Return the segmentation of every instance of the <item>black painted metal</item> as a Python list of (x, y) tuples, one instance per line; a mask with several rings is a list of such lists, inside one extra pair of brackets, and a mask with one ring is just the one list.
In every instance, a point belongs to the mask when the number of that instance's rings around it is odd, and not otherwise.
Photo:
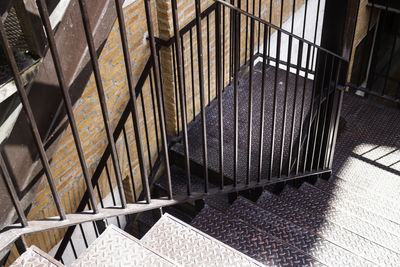
[(43, 24), (45, 29), (48, 42), (56, 72), (60, 87), (63, 97), (64, 104), (66, 109), (71, 129), (82, 170), (83, 176), (88, 190), (94, 213), (98, 213), (97, 204), (94, 195), (93, 185), (92, 185), (81, 143), (74, 115), (71, 100), (66, 83), (61, 65), (60, 57), (57, 48), (55, 40), (53, 31), (50, 24), (49, 14), (44, 0), (40, 0), (38, 3), (39, 10)]

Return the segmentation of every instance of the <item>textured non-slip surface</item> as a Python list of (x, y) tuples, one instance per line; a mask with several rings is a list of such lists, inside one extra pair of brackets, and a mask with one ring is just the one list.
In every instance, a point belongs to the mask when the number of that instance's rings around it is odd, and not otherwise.
[[(307, 80), (304, 88), (304, 77), (298, 76), (297, 80), (297, 91), (295, 95), (296, 75), (291, 73), (288, 76), (286, 128), (284, 135), (282, 135), (283, 117), (286, 81), (286, 71), (279, 69), (277, 79), (275, 144), (273, 150), (274, 159), (272, 176), (277, 177), (280, 162), (282, 138), (284, 136), (283, 167), (283, 173), (287, 173), (289, 156), (289, 147), (291, 135), (293, 105), (296, 99), (294, 135), (293, 140), (294, 147), (292, 161), (297, 155), (297, 147), (299, 135), (302, 102), (304, 97), (304, 114), (303, 118), (304, 124), (303, 135), (309, 120), (309, 110), (312, 92), (312, 80)], [(239, 79), (238, 94), (238, 154), (237, 177), (239, 182), (245, 180), (247, 171), (248, 140), (248, 129), (249, 73)], [(223, 93), (223, 119), (224, 141), (224, 174), (232, 178), (234, 169), (234, 122), (235, 118), (234, 99), (234, 88), (230, 84)], [(262, 169), (262, 178), (268, 178), (271, 153), (271, 147), (273, 112), (275, 73), (276, 69), (268, 65), (265, 80), (265, 114)], [(254, 82), (252, 112), (252, 131), (251, 180), (257, 180), (260, 143), (260, 129), (262, 64), (258, 63), (254, 69)], [(214, 100), (206, 110), (208, 154), (209, 167), (219, 173), (219, 129), (217, 100)], [(201, 122), (198, 118), (190, 124), (188, 133), (190, 158), (199, 164), (203, 163), (202, 154)], [(173, 150), (183, 155), (183, 145), (179, 143), (174, 146)]]
[(400, 199), (400, 119), (400, 110), (396, 109), (350, 94), (346, 94), (344, 98), (342, 112), (342, 122), (344, 129), (339, 135), (335, 152), (333, 168), (333, 173), (343, 179), (351, 182), (361, 187), (395, 200), (399, 203)]
[(71, 266), (116, 266), (175, 266), (177, 265), (159, 255), (142, 245), (140, 241), (112, 225), (110, 225), (89, 247), (89, 248), (74, 261)]
[(208, 206), (206, 206), (196, 217), (192, 222), (191, 225), (204, 232), (214, 237), (228, 245), (261, 262), (267, 265), (280, 266), (319, 266), (323, 264), (304, 253), (278, 241), (278, 240), (271, 236), (258, 230), (247, 224)]
[(153, 250), (164, 256), (177, 262), (185, 266), (230, 266), (262, 266), (262, 264), (227, 246), (208, 235), (197, 230), (177, 219), (167, 214), (165, 214), (150, 230), (141, 240), (141, 241)]
[(249, 200), (239, 197), (232, 205), (227, 214), (237, 217), (262, 230), (295, 247), (312, 256), (321, 262), (331, 266), (373, 266), (373, 264), (365, 259), (354, 254), (326, 240), (320, 236), (305, 229), (279, 216), (265, 210)]
[(400, 255), (372, 241), (365, 237), (359, 235), (325, 218), (323, 214), (315, 210), (306, 210), (295, 204), (302, 200), (297, 200), (294, 202), (274, 195), (268, 192), (264, 192), (257, 202), (258, 205), (267, 210), (285, 218), (290, 221), (314, 233), (315, 233), (329, 241), (338, 245), (354, 253), (379, 265), (390, 266), (399, 266), (400, 262)]
[(60, 266), (58, 267), (64, 266), (64, 265), (60, 263), (36, 247), (33, 246), (29, 248), (12, 264), (9, 266), (18, 267), (55, 267)]

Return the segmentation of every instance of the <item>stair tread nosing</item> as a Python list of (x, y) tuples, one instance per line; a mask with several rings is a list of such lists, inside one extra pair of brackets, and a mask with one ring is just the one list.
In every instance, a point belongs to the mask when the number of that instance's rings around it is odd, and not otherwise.
[(144, 245), (143, 245), (141, 241), (128, 234), (122, 230), (113, 225), (109, 225), (103, 233), (72, 263), (71, 267), (78, 266), (147, 266), (177, 266), (178, 264), (158, 254)]
[(339, 203), (323, 192), (307, 183), (304, 183), (299, 190), (290, 187), (286, 187), (281, 194), (281, 198), (286, 198), (308, 210), (315, 210), (324, 215), (325, 218), (350, 230), (398, 253), (400, 252), (400, 238), (392, 233), (387, 231), (385, 225), (387, 224), (385, 220), (379, 221), (379, 216), (367, 210), (351, 205), (351, 203)]
[(320, 266), (324, 265), (303, 252), (288, 245), (280, 242), (275, 238), (262, 232), (239, 220), (209, 206), (205, 206), (192, 222), (191, 225), (227, 244), (253, 258), (269, 266)]
[(166, 213), (160, 219), (146, 234), (140, 241), (158, 253), (179, 263), (185, 266), (264, 266), (264, 265), (215, 239)]
[(375, 243), (365, 238), (346, 229), (341, 226), (326, 219), (317, 210), (305, 210), (294, 203), (273, 194), (269, 192), (265, 191), (258, 200), (257, 204), (261, 207), (267, 210), (285, 218), (290, 221), (308, 230), (321, 236), (329, 241), (338, 245), (354, 253), (379, 265), (396, 266), (400, 266), (400, 258), (398, 254)]
[(253, 202), (242, 197), (239, 197), (231, 206), (227, 213), (243, 220), (254, 226), (299, 249), (328, 265), (351, 266), (374, 266), (374, 264), (327, 240), (275, 214), (263, 209)]
[[(334, 198), (343, 202), (349, 202), (353, 205), (361, 207), (367, 210), (375, 213), (380, 216), (379, 218), (393, 224), (393, 227), (398, 230), (395, 231), (400, 234), (400, 225), (398, 224), (400, 216), (398, 215), (400, 214), (397, 209), (384, 204), (382, 204), (377, 201), (372, 197), (364, 197), (354, 194), (350, 191), (337, 186), (329, 182), (319, 178), (314, 185), (317, 188), (331, 195), (331, 198), (336, 197)], [(392, 226), (388, 225), (385, 225), (385, 229)]]
[(65, 266), (59, 262), (46, 253), (35, 246), (32, 245), (31, 247), (27, 248), (28, 249), (9, 266), (16, 267), (22, 266), (25, 267), (34, 267), (43, 266), (56, 267), (60, 267)]

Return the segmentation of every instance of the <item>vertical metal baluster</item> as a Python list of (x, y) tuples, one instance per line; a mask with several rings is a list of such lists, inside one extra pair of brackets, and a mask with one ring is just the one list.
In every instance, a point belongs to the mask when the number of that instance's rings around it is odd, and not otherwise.
[(153, 117), (153, 121), (155, 126), (156, 141), (157, 149), (157, 153), (160, 153), (159, 134), (158, 132), (159, 122), (157, 119), (156, 109), (156, 105), (155, 102), (153, 82), (151, 73), (150, 71), (149, 77), (150, 89), (152, 104)]
[(208, 14), (206, 18), (207, 26), (207, 63), (208, 78), (207, 76), (208, 82), (208, 104), (206, 105), (209, 105), (211, 101), (211, 77), (210, 60), (210, 39), (209, 22), (209, 16)]
[(2, 47), (7, 60), (13, 74), (14, 79), (17, 90), (30, 126), (35, 143), (37, 147), (42, 166), (46, 175), (51, 192), (58, 212), (61, 219), (65, 220), (66, 218), (64, 210), (62, 206), (50, 168), (48, 159), (45, 151), (43, 145), (38, 128), (24, 87), (14, 56), (5, 31), (4, 26), (0, 19), (0, 35)]
[(70, 239), (71, 248), (73, 252), (74, 257), (76, 260), (78, 256), (77, 255), (74, 244), (73, 243), (72, 239)]
[(193, 60), (194, 62), (193, 53), (193, 42), (192, 29), (190, 29), (190, 54), (191, 72), (191, 76), (192, 94), (192, 118), (194, 121), (196, 114), (195, 98), (194, 73), (194, 67)]
[(134, 181), (134, 178), (132, 166), (130, 154), (128, 140), (125, 127), (124, 125), (123, 130), (123, 134), (126, 150), (128, 163), (130, 174), (131, 181), (132, 185), (132, 189), (134, 196), (135, 203), (137, 200), (136, 189)]
[[(230, 70), (229, 79), (229, 83), (231, 83), (233, 75), (234, 69), (234, 41), (235, 43), (234, 37), (234, 33), (235, 17), (234, 10), (232, 9), (230, 9)], [(234, 0), (229, 1), (232, 5), (234, 4)]]
[[(245, 65), (247, 62), (248, 46), (248, 23), (249, 17), (247, 16), (245, 16), (246, 20), (245, 37), (245, 52), (244, 50), (245, 54), (244, 63)], [(247, 14), (249, 10), (249, 4), (248, 0), (246, 0), (246, 10)]]
[(304, 37), (305, 35), (306, 26), (307, 14), (308, 4), (308, 0), (305, 0), (305, 9), (304, 13), (303, 26), (302, 34), (302, 38), (306, 38)]
[[(223, 88), (225, 85), (225, 49), (225, 13), (225, 9), (223, 6), (222, 11), (222, 47), (222, 52), (221, 57), (222, 55), (222, 80)], [(217, 9), (216, 7), (216, 13), (217, 11), (218, 7)], [(216, 86), (218, 86), (217, 84)], [(217, 70), (217, 67), (216, 68)], [(218, 93), (218, 90), (217, 91)]]
[(183, 79), (184, 75), (182, 63), (182, 54), (180, 50), (181, 48), (179, 45), (181, 39), (179, 31), (178, 12), (176, 0), (172, 0), (172, 11), (174, 28), (175, 42), (177, 50), (177, 59), (178, 75), (178, 79), (180, 91), (181, 109), (182, 123), (183, 135), (184, 151), (185, 163), (185, 167), (187, 182), (187, 194), (191, 196), (191, 185), (190, 168), (189, 149), (187, 127), (187, 122), (185, 101), (185, 97), (183, 89), (184, 85), (183, 84)]
[[(304, 160), (303, 173), (306, 171), (308, 158), (308, 154), (310, 143), (310, 138), (312, 133), (311, 126), (312, 128), (314, 110), (314, 106), (316, 90), (316, 86), (318, 75), (319, 69), (317, 68), (314, 74), (314, 78), (313, 82), (312, 93), (311, 101), (310, 114), (307, 132), (307, 140), (306, 140)], [(310, 70), (312, 70), (313, 66), (313, 62), (311, 59), (310, 64)], [(319, 56), (317, 55), (316, 61), (317, 60), (318, 61)], [(312, 166), (311, 165), (310, 172), (312, 168)], [(314, 47), (313, 50), (314, 52)]]
[(4, 183), (10, 196), (18, 216), (20, 222), (23, 227), (27, 227), (28, 226), (28, 222), (25, 215), (19, 199), (17, 193), (10, 176), (5, 163), (2, 155), (0, 151), (0, 168), (2, 172), (2, 175)]
[(234, 64), (235, 62), (234, 75), (234, 142), (233, 165), (233, 183), (235, 187), (237, 184), (237, 174), (238, 152), (238, 97), (238, 88), (239, 78), (240, 58), (240, 48), (239, 44), (240, 40), (240, 13), (235, 10), (235, 37), (234, 35), (235, 42), (234, 49), (235, 57)]
[(296, 175), (298, 175), (300, 163), (300, 157), (302, 145), (302, 139), (304, 124), (304, 113), (305, 103), (306, 87), (308, 72), (308, 66), (310, 57), (311, 47), (312, 46), (308, 45), (307, 52), (306, 62), (304, 80), (303, 86), (302, 101), (300, 116), (300, 122), (299, 139), (297, 151), (296, 171)]
[(163, 101), (161, 89), (161, 85), (160, 78), (161, 80), (160, 71), (158, 57), (156, 49), (154, 34), (153, 22), (151, 12), (150, 0), (144, 0), (145, 6), (146, 19), (148, 30), (151, 53), (153, 60), (153, 67), (156, 93), (158, 100), (158, 107), (160, 123), (162, 141), (164, 157), (165, 169), (166, 174), (167, 178), (168, 188), (168, 195), (169, 199), (172, 199), (172, 187), (170, 167), (168, 149), (168, 144), (166, 132), (166, 124), (164, 114), (164, 108), (162, 103)]
[[(186, 77), (185, 72), (186, 74), (185, 67), (185, 55), (184, 38), (182, 34), (181, 41), (181, 52), (183, 76), (183, 87), (184, 101), (183, 103), (185, 108), (185, 112), (186, 118), (188, 117), (187, 110), (187, 102), (186, 85)], [(181, 88), (180, 90), (182, 90)]]
[[(260, 42), (261, 36), (260, 38), (261, 30), (261, 25), (262, 25), (260, 21), (258, 21), (258, 31), (257, 38), (258, 36), (257, 45), (258, 48), (257, 53), (260, 53)], [(262, 5), (261, 4), (262, 0), (259, 0), (258, 11), (259, 18), (261, 18), (261, 9)]]
[[(323, 74), (321, 82), (321, 88), (319, 88), (319, 93), (318, 108), (316, 121), (314, 133), (313, 147), (311, 160), (310, 171), (311, 171), (314, 165), (314, 161), (316, 154), (315, 155), (316, 149), (317, 140), (319, 129), (319, 124), (321, 113), (321, 107), (323, 92), (324, 83), (326, 75), (326, 71), (328, 58), (328, 54), (326, 52), (325, 54), (325, 58), (324, 63)], [(319, 86), (318, 81), (319, 80), (316, 80), (317, 86)], [(316, 168), (317, 170), (318, 168), (318, 164)], [(319, 52), (322, 53), (322, 52), (323, 51)]]
[[(218, 101), (218, 115), (219, 137), (219, 160), (220, 182), (220, 189), (222, 190), (224, 187), (224, 162), (223, 125), (223, 109), (222, 94), (224, 85), (224, 81), (222, 81), (221, 76), (220, 70), (221, 58), (221, 29), (219, 21), (221, 6), (221, 4), (217, 2), (216, 5), (216, 57), (217, 81)], [(223, 10), (225, 8), (222, 6)]]
[[(202, 132), (203, 154), (203, 174), (205, 182), (205, 193), (208, 193), (208, 157), (207, 142), (206, 119), (205, 106), (204, 85), (203, 52), (203, 48), (201, 20), (201, 5), (200, 0), (195, 0), (196, 18), (197, 41), (198, 61), (199, 84), (200, 96), (201, 116)], [(217, 22), (217, 17), (219, 22), (215, 25), (219, 25), (220, 19), (220, 13), (217, 13), (215, 17)], [(217, 68), (217, 71), (220, 71), (220, 68)]]
[(259, 183), (261, 181), (262, 169), (263, 150), (264, 136), (265, 113), (265, 80), (266, 76), (267, 58), (267, 54), (266, 43), (268, 39), (268, 34), (269, 30), (267, 25), (264, 25), (263, 48), (263, 65), (262, 69), (261, 96), (261, 105), (260, 124), (259, 145), (259, 152), (258, 173), (257, 182)]
[(180, 129), (180, 123), (179, 108), (180, 104), (178, 95), (178, 91), (179, 89), (177, 85), (176, 68), (177, 70), (175, 58), (175, 45), (173, 42), (171, 50), (172, 48), (173, 65), (174, 79), (174, 83), (175, 91), (174, 89), (175, 95), (176, 103), (175, 107), (176, 111), (177, 128), (177, 132), (179, 135)]
[(247, 165), (247, 169), (246, 184), (250, 183), (251, 168), (251, 164), (252, 142), (252, 128), (253, 104), (252, 100), (253, 96), (253, 83), (254, 61), (254, 26), (255, 22), (252, 18), (250, 21), (250, 46), (249, 79), (249, 86), (248, 119), (248, 146)]
[(282, 28), (283, 20), (283, 14), (284, 0), (281, 0), (281, 4), (280, 15), (280, 22), (279, 27)]
[(278, 79), (278, 74), (280, 58), (281, 42), (281, 31), (277, 30), (277, 38), (276, 59), (275, 73), (274, 82), (274, 86), (273, 107), (272, 123), (271, 132), (271, 139), (270, 150), (271, 152), (269, 166), (269, 174), (268, 179), (271, 179), (273, 174), (273, 168), (275, 144), (276, 121), (277, 105), (277, 97), (278, 91), (277, 93), (278, 87), (277, 89)]
[(288, 84), (290, 71), (292, 44), (292, 38), (294, 38), (290, 35), (287, 37), (289, 38), (288, 45), (287, 67), (286, 69), (285, 88), (284, 97), (283, 118), (281, 136), (282, 141), (281, 142), (280, 157), (279, 172), (279, 176), (277, 177), (281, 177), (282, 175), (283, 161), (286, 132), (286, 128), (287, 110), (288, 88)]
[[(154, 165), (152, 164), (151, 151), (149, 138), (149, 134), (147, 120), (146, 110), (144, 102), (143, 91), (144, 90), (140, 91), (139, 95), (141, 102), (140, 108), (141, 108), (143, 116), (143, 121), (145, 132), (145, 136), (148, 158), (148, 160), (150, 168)], [(144, 157), (144, 148), (142, 148), (143, 151), (142, 152)], [(146, 168), (146, 165), (143, 166)]]
[(81, 166), (83, 175), (87, 188), (89, 195), (90, 200), (93, 205), (93, 212), (98, 214), (97, 204), (94, 195), (93, 185), (92, 184), (86, 162), (82, 147), (80, 138), (73, 111), (71, 100), (68, 89), (62, 69), (60, 59), (55, 40), (53, 31), (51, 27), (47, 7), (44, 0), (39, 0), (38, 4), (40, 15), (46, 34), (56, 73), (62, 95), (67, 114), (75, 144)]
[[(270, 0), (270, 5), (269, 20), (268, 22), (272, 24), (272, 16), (273, 2), (274, 1)], [(269, 40), (268, 45), (268, 64), (270, 64), (270, 58), (269, 60), (270, 56), (271, 43)], [(268, 35), (270, 39), (272, 35), (271, 34), (271, 27), (267, 27), (269, 28), (269, 33)], [(265, 26), (266, 28), (266, 25)]]
[(331, 55), (332, 60), (332, 64), (331, 66), (329, 78), (327, 86), (327, 93), (325, 102), (326, 102), (322, 127), (321, 139), (318, 158), (317, 165), (318, 169), (319, 168), (321, 160), (322, 153), (322, 149), (325, 137), (324, 138), (325, 132), (325, 128), (328, 126), (326, 126), (328, 111), (329, 111), (330, 91), (331, 84), (334, 66), (335, 60), (336, 59), (332, 56)]
[[(313, 43), (316, 44), (317, 33), (318, 27), (319, 16), (320, 6), (320, 1), (322, 0), (318, 0), (317, 10), (316, 15), (316, 20), (315, 24), (316, 24), (314, 32), (314, 38)], [(313, 50), (311, 63), (311, 70), (312, 70), (314, 65), (314, 61), (315, 51), (319, 52), (318, 51), (318, 48), (314, 47)], [(317, 62), (316, 60), (315, 62)]]
[[(334, 152), (335, 148), (338, 130), (340, 117), (342, 106), (344, 91), (345, 90), (340, 90), (339, 95), (338, 105), (336, 110), (335, 121), (331, 142), (330, 151), (329, 156), (327, 162), (328, 162), (328, 166), (327, 167), (331, 169), (332, 168)], [(342, 61), (339, 61), (338, 64), (336, 77), (335, 82), (335, 90), (338, 90), (339, 75), (340, 75)]]
[(126, 200), (123, 188), (121, 171), (117, 153), (116, 148), (115, 140), (114, 140), (106, 102), (106, 99), (102, 82), (97, 55), (96, 49), (94, 43), (89, 17), (86, 4), (86, 0), (78, 0), (80, 8), (86, 37), (93, 69), (93, 73), (95, 78), (98, 94), (100, 104), (101, 108), (107, 136), (108, 140), (111, 150), (111, 154), (115, 173), (117, 181), (117, 185), (119, 192), (121, 200), (121, 204), (122, 208), (126, 208)]
[(287, 176), (290, 176), (291, 172), (291, 165), (293, 153), (294, 137), (295, 128), (296, 120), (296, 111), (297, 101), (298, 83), (299, 71), (301, 67), (302, 58), (303, 46), (303, 41), (299, 40), (298, 55), (298, 57), (296, 69), (295, 88), (294, 93), (294, 98), (292, 114), (291, 134), (290, 139), (289, 156), (288, 167)]
[(294, 22), (295, 18), (296, 6), (296, 0), (291, 0), (293, 1), (292, 4), (292, 14), (291, 29), (291, 33), (295, 32), (294, 31)]
[(84, 243), (86, 248), (88, 248), (88, 244), (86, 236), (84, 230), (81, 223), (80, 225), (79, 223), (79, 227), (83, 238)]

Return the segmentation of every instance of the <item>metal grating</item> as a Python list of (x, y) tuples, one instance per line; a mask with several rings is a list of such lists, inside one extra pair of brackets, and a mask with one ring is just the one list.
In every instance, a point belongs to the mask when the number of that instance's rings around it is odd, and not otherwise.
[(32, 247), (28, 248), (26, 252), (25, 252), (12, 264), (9, 266), (16, 267), (59, 267), (64, 266), (64, 265), (57, 261), (47, 254), (38, 248), (34, 246), (30, 246)]
[(375, 266), (374, 264), (325, 239), (318, 235), (310, 232), (303, 228), (275, 214), (263, 209), (252, 202), (246, 199), (239, 197), (232, 205), (227, 213), (241, 219), (256, 227), (297, 248), (308, 254), (325, 264), (332, 266)]
[(165, 214), (150, 230), (140, 241), (158, 253), (179, 263), (185, 266), (239, 266), (263, 266), (263, 265), (228, 246), (182, 222), (179, 220), (167, 214)]
[(208, 206), (206, 206), (196, 217), (191, 224), (197, 228), (253, 258), (267, 265), (271, 266), (319, 266), (323, 265), (315, 259), (301, 251), (286, 244), (282, 243), (275, 238), (254, 228), (247, 224)]
[(399, 255), (369, 240), (365, 237), (356, 234), (326, 219), (317, 210), (305, 210), (294, 203), (274, 195), (268, 192), (264, 192), (257, 202), (258, 205), (267, 210), (285, 218), (304, 228), (321, 236), (329, 241), (338, 245), (360, 256), (373, 262), (378, 265), (393, 266), (399, 266), (400, 262), (400, 258)]
[(102, 266), (106, 267), (111, 266), (172, 266), (178, 265), (155, 253), (143, 245), (140, 241), (121, 230), (114, 225), (110, 225), (89, 247), (89, 248), (74, 261), (71, 266)]

